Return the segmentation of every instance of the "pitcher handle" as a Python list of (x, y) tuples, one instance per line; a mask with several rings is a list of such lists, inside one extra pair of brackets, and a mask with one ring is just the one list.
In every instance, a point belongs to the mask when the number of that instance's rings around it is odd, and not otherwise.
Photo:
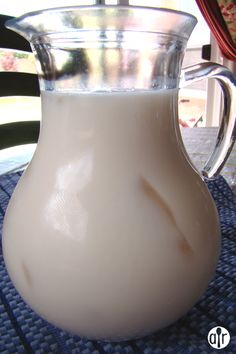
[(184, 68), (181, 73), (180, 88), (182, 88), (190, 84), (205, 78), (212, 78), (217, 79), (223, 92), (223, 101), (224, 103), (223, 112), (214, 150), (204, 166), (202, 173), (204, 177), (211, 178), (216, 177), (224, 166), (225, 163), (233, 147), (236, 137), (236, 78), (229, 69), (219, 64), (208, 62), (206, 62)]

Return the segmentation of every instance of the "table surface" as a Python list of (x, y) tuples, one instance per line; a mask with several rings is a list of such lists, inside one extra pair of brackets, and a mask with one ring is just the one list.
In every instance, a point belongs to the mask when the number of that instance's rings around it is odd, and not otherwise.
[[(189, 354), (210, 354), (220, 352), (211, 348), (207, 340), (208, 332), (213, 328), (220, 326), (224, 327), (230, 332), (231, 338), (230, 344), (221, 353), (236, 354), (236, 233), (236, 196), (221, 175), (216, 180), (208, 181), (208, 187), (214, 199), (219, 212), (222, 235), (222, 249), (215, 275), (204, 294), (195, 306), (183, 317), (172, 325), (150, 336), (135, 340), (116, 343), (110, 343), (88, 340), (72, 335), (54, 327), (41, 318), (24, 303), (9, 279), (5, 266), (0, 241), (0, 354), (7, 354), (72, 354), (76, 353), (87, 354)], [(3, 218), (9, 199), (20, 176), (20, 172), (12, 174), (8, 174), (0, 177), (0, 232), (2, 228)], [(109, 289), (104, 289), (104, 293)]]
[[(196, 305), (190, 310), (188, 314), (171, 326), (157, 333), (142, 339), (117, 343), (107, 343), (87, 340), (71, 335), (52, 326), (42, 319), (27, 306), (16, 291), (9, 278), (6, 270), (2, 254), (1, 241), (0, 244), (0, 354), (7, 354), (33, 353), (40, 354), (70, 354), (74, 353), (91, 354), (157, 354), (161, 353), (170, 354), (195, 354), (216, 353), (220, 352), (211, 348), (207, 341), (207, 336), (210, 329), (217, 326), (222, 326), (229, 330), (231, 337), (230, 345), (221, 351), (223, 353), (236, 354), (236, 222), (236, 197), (223, 177), (219, 176), (216, 180), (206, 182), (215, 201), (220, 217), (222, 237), (222, 250), (215, 276), (209, 285), (205, 293)], [(204, 128), (190, 129), (186, 128), (182, 130), (183, 138), (190, 156), (200, 170), (207, 158), (217, 132), (216, 128)], [(0, 176), (0, 235), (2, 228), (3, 218), (10, 197), (19, 178), (20, 172)], [(23, 157), (21, 152), (13, 154), (12, 160), (6, 155), (5, 160), (0, 158), (0, 167), (2, 174), (4, 169), (16, 168), (23, 162), (27, 162), (31, 157), (35, 147), (31, 147)], [(235, 147), (222, 173), (230, 184), (235, 177), (236, 151)]]
[[(183, 140), (190, 157), (197, 168), (201, 171), (204, 164), (207, 160), (209, 156), (210, 151), (212, 151), (217, 134), (218, 128), (212, 127), (214, 128), (183, 128), (181, 129)], [(21, 166), (25, 167), (32, 157), (35, 150), (36, 144), (30, 144), (32, 145), (27, 145), (4, 150), (0, 151), (0, 175), (4, 174), (4, 173), (16, 170)], [(230, 185), (236, 185), (236, 144), (235, 144), (226, 164), (221, 173), (225, 178)]]
[[(204, 165), (209, 157), (211, 151), (213, 151), (215, 141), (217, 136), (218, 128), (213, 127), (211, 128), (184, 128), (181, 130), (184, 143), (188, 152), (190, 157), (197, 169), (201, 171)], [(235, 143), (233, 149), (221, 173), (230, 185), (236, 185), (236, 145)]]

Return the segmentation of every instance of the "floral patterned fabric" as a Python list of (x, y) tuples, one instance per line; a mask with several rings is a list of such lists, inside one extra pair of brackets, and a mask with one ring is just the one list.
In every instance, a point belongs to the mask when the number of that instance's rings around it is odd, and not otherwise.
[(236, 45), (236, 1), (234, 0), (217, 0), (219, 6), (223, 17), (230, 34), (233, 41)]
[(195, 0), (200, 10), (215, 38), (224, 57), (231, 60), (236, 62), (236, 0)]

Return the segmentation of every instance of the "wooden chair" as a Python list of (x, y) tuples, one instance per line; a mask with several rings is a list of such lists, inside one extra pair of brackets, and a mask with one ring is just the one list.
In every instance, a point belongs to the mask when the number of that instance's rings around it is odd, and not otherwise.
[[(0, 72), (0, 97), (9, 96), (39, 96), (40, 94), (38, 79), (36, 74), (17, 72)], [(40, 121), (22, 121), (20, 122), (15, 122), (4, 124), (0, 124), (0, 150), (6, 148), (19, 145), (34, 143), (38, 140)], [(0, 48), (20, 50), (21, 51), (32, 52), (29, 44), (25, 39), (14, 32), (5, 28), (5, 22), (12, 17), (3, 15), (0, 15)]]

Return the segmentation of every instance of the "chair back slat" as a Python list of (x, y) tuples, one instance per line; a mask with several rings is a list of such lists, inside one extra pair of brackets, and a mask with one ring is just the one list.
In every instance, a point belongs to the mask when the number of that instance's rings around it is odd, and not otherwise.
[(1, 97), (8, 96), (39, 96), (40, 94), (38, 79), (37, 75), (35, 74), (16, 72), (0, 72), (0, 95)]
[[(6, 124), (0, 124), (0, 150), (2, 149), (20, 145), (35, 143), (37, 142), (39, 133), (40, 125), (40, 121), (27, 121), (19, 122), (15, 116), (16, 120), (17, 121)], [(38, 77), (36, 74), (18, 72), (2, 71), (0, 74), (0, 97), (11, 96), (40, 96)], [(0, 48), (18, 50), (27, 52), (31, 52), (30, 44), (21, 36), (5, 27), (5, 22), (13, 17), (2, 15), (0, 15)]]

